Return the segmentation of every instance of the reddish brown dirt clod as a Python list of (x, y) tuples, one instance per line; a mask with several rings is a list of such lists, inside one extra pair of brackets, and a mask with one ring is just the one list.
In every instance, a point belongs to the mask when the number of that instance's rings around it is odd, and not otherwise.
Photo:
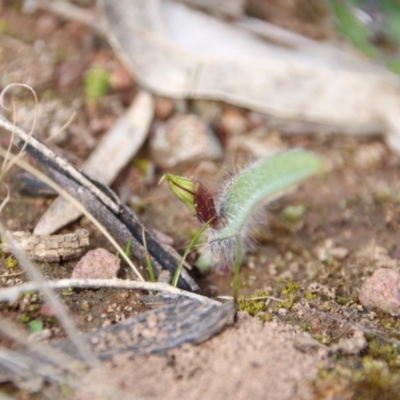
[(98, 248), (90, 251), (84, 256), (81, 259), (75, 267), (72, 273), (72, 278), (79, 279), (110, 279), (116, 277), (118, 271), (120, 267), (120, 260), (115, 256), (104, 249)]

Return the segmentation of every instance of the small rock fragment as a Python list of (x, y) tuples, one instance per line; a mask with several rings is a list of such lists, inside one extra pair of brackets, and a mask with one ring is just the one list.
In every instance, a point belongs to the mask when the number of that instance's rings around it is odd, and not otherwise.
[(286, 316), (288, 314), (288, 310), (284, 308), (280, 308), (278, 311), (278, 315), (282, 317)]
[(28, 340), (32, 342), (36, 342), (43, 341), (49, 339), (52, 335), (52, 333), (50, 329), (44, 329), (38, 332), (35, 332), (29, 335)]
[(339, 247), (335, 247), (329, 250), (329, 255), (333, 257), (335, 259), (341, 261), (345, 259), (349, 253), (349, 251), (347, 248), (338, 246)]
[(169, 283), (170, 283), (172, 278), (171, 273), (170, 271), (164, 270), (159, 274), (158, 278), (158, 282)]
[(383, 143), (379, 142), (375, 142), (370, 144), (364, 145), (360, 145), (353, 157), (355, 164), (359, 167), (365, 169), (376, 167), (384, 161), (386, 154), (387, 156), (387, 151)]
[(176, 115), (160, 126), (156, 130), (150, 140), (150, 146), (154, 162), (162, 168), (166, 169), (183, 162), (193, 162), (202, 159), (216, 159), (222, 156), (221, 146), (213, 134), (208, 128), (204, 122), (195, 115)]
[(84, 69), (84, 65), (81, 59), (77, 57), (73, 58), (70, 58), (63, 61), (58, 65), (56, 73), (57, 78), (56, 79), (57, 86), (61, 88), (69, 87), (71, 85), (76, 83), (81, 77)]
[(222, 111), (219, 123), (221, 129), (225, 130), (228, 134), (233, 136), (240, 135), (246, 132), (248, 128), (248, 121), (245, 115), (240, 111), (236, 108), (231, 107), (227, 106)]
[(325, 349), (328, 347), (326, 346), (315, 339), (310, 335), (308, 334), (302, 334), (296, 336), (293, 343), (295, 348), (300, 351), (304, 353), (309, 353), (309, 352), (318, 350), (322, 348)]
[(368, 344), (363, 332), (359, 330), (355, 330), (352, 336), (350, 337), (341, 338), (336, 346), (334, 346), (334, 349), (339, 352), (346, 355), (356, 355), (362, 350), (367, 347)]
[(27, 393), (32, 394), (37, 393), (43, 388), (44, 382), (45, 382), (43, 377), (39, 376), (40, 377), (28, 378), (28, 379), (15, 381), (16, 386), (21, 390)]
[(126, 91), (132, 88), (133, 82), (132, 76), (131, 75), (125, 67), (121, 65), (118, 65), (112, 72), (110, 78), (110, 88), (115, 91)]
[(111, 279), (116, 277), (120, 267), (120, 260), (116, 256), (101, 248), (89, 251), (85, 256), (84, 255), (74, 268), (71, 278), (75, 279)]
[(372, 307), (377, 308), (394, 316), (400, 315), (400, 292), (399, 288), (400, 276), (400, 272), (394, 269), (380, 268), (374, 272), (372, 276), (365, 281), (361, 288), (361, 291), (359, 296), (359, 300), (362, 305), (367, 308)]
[(287, 147), (281, 138), (277, 133), (270, 132), (266, 127), (262, 126), (257, 128), (250, 132), (245, 135), (240, 136), (239, 146), (246, 151), (253, 155), (256, 159), (270, 156), (282, 151), (284, 151)]
[(340, 261), (346, 258), (349, 252), (345, 247), (336, 246), (333, 239), (329, 238), (322, 243), (316, 247), (315, 251), (316, 255), (320, 261), (325, 261), (331, 258), (335, 259)]
[(220, 114), (221, 110), (221, 106), (220, 103), (212, 100), (194, 99), (192, 105), (192, 109), (196, 115), (198, 115), (205, 123), (209, 124), (213, 123)]
[(364, 260), (369, 263), (373, 263), (376, 268), (380, 268), (384, 267), (389, 268), (396, 268), (400, 262), (398, 260), (390, 257), (388, 253), (387, 249), (377, 245), (376, 243), (372, 242), (367, 246), (360, 251), (357, 255), (357, 257)]
[(173, 111), (174, 111), (174, 107), (175, 105), (174, 100), (167, 98), (157, 98), (155, 104), (155, 117), (161, 120), (165, 120), (170, 117)]
[(329, 289), (328, 287), (317, 282), (313, 282), (309, 284), (308, 289), (311, 293), (316, 293), (320, 295), (324, 296), (329, 299), (333, 299), (336, 297), (335, 288)]
[(42, 14), (37, 18), (36, 23), (36, 27), (35, 32), (39, 37), (43, 37), (48, 36), (54, 33), (56, 30), (58, 26), (58, 20), (56, 16), (52, 14)]
[[(56, 316), (56, 313), (53, 307), (50, 303), (45, 303), (41, 306), (40, 311), (40, 315), (43, 317), (48, 318), (52, 318)], [(66, 311), (70, 310), (69, 309), (68, 306), (63, 303), (61, 303), (62, 308)]]

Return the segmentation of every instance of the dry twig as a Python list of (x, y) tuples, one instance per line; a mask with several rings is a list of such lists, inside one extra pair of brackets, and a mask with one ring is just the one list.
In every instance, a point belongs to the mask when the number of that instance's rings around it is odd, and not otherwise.
[[(143, 290), (158, 292), (165, 292), (196, 300), (200, 302), (210, 302), (214, 304), (221, 304), (220, 302), (201, 295), (176, 288), (166, 283), (156, 282), (146, 282), (126, 280), (116, 279), (62, 279), (57, 281), (46, 281), (45, 284), (47, 288), (55, 289), (78, 288), (82, 289), (85, 288), (97, 289), (102, 288), (109, 288)], [(22, 293), (41, 290), (41, 286), (34, 282), (30, 282), (24, 284), (6, 288), (0, 290), (0, 301), (15, 302)]]

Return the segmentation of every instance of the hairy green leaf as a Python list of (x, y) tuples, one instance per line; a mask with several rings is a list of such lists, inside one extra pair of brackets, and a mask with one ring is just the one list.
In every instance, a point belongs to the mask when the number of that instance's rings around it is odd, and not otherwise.
[(250, 217), (256, 206), (264, 201), (277, 195), (284, 190), (285, 190), (320, 171), (323, 167), (323, 163), (320, 157), (311, 152), (299, 150), (295, 150), (277, 154), (260, 160), (238, 174), (227, 186), (222, 196), (219, 212), (226, 222), (224, 227), (213, 235), (213, 240), (221, 240), (231, 238), (239, 235), (242, 229)]

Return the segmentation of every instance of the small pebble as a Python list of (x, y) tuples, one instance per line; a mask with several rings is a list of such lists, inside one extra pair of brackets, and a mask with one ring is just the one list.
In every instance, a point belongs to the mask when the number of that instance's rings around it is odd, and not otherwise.
[(270, 134), (265, 127), (260, 127), (242, 136), (240, 140), (239, 145), (242, 149), (248, 152), (257, 159), (270, 156), (286, 149), (286, 147), (279, 135), (274, 134)]
[(281, 316), (286, 316), (288, 314), (288, 310), (284, 308), (280, 308), (278, 311), (278, 314)]
[(304, 353), (308, 353), (312, 351), (318, 350), (321, 348), (326, 348), (326, 346), (319, 342), (310, 335), (308, 334), (300, 334), (302, 335), (298, 335), (294, 338), (294, 342), (293, 344), (296, 349)]
[(171, 277), (171, 272), (166, 270), (162, 270), (158, 277), (158, 282), (163, 283), (167, 283), (171, 282), (172, 276)]
[[(48, 303), (46, 303), (42, 305), (40, 309), (40, 315), (46, 318), (51, 318), (56, 316), (56, 313), (52, 305)], [(62, 307), (67, 311), (69, 310), (68, 306), (64, 304), (62, 304)]]
[(353, 355), (357, 354), (362, 350), (367, 347), (368, 344), (363, 332), (359, 330), (355, 330), (352, 336), (350, 337), (341, 338), (336, 346), (334, 346), (335, 350), (343, 354), (348, 355)]
[(123, 91), (128, 90), (132, 87), (133, 83), (133, 80), (130, 74), (126, 68), (120, 65), (118, 65), (112, 72), (110, 78), (110, 88), (115, 91)]
[(400, 278), (400, 273), (398, 270), (385, 268), (380, 268), (374, 272), (372, 276), (365, 281), (361, 288), (359, 299), (360, 303), (365, 307), (370, 308), (370, 307), (377, 308), (394, 316), (400, 315), (400, 292), (399, 288)]
[(248, 120), (242, 112), (235, 108), (230, 107), (226, 106), (222, 111), (219, 123), (221, 128), (228, 132), (228, 134), (235, 136), (245, 133), (248, 128)]
[(207, 100), (195, 99), (197, 100), (193, 100), (192, 107), (194, 113), (200, 117), (204, 121), (208, 124), (214, 123), (217, 118), (221, 111), (221, 107), (220, 103), (215, 101)]
[(174, 109), (175, 104), (174, 100), (167, 98), (157, 98), (155, 104), (155, 116), (156, 118), (161, 120), (165, 120), (170, 117)]
[(48, 329), (44, 329), (38, 332), (35, 332), (29, 335), (28, 340), (32, 342), (37, 342), (49, 339), (52, 335), (52, 332)]
[(309, 284), (308, 289), (310, 292), (319, 294), (320, 295), (327, 297), (325, 298), (333, 299), (336, 297), (335, 288), (330, 289), (330, 288), (317, 282), (313, 282)]
[(82, 76), (83, 70), (84, 70), (84, 66), (81, 59), (77, 58), (70, 58), (63, 61), (58, 65), (56, 75), (57, 76), (56, 80), (57, 86), (61, 87), (68, 87), (73, 84), (77, 82)]
[(115, 256), (104, 249), (98, 248), (90, 251), (84, 256), (81, 259), (77, 264), (74, 269), (71, 277), (74, 279), (111, 279), (116, 277), (120, 267), (120, 259)]
[(386, 248), (378, 246), (374, 241), (367, 246), (360, 251), (358, 255), (359, 258), (364, 260), (369, 263), (371, 263), (377, 268), (383, 268), (381, 267), (390, 268), (397, 268), (399, 261), (396, 259), (390, 257)]
[(374, 143), (364, 145), (360, 145), (353, 157), (354, 163), (359, 167), (364, 169), (371, 168), (379, 166), (384, 160), (387, 155), (387, 151), (384, 145), (378, 141)]
[(42, 14), (37, 18), (36, 23), (36, 27), (35, 31), (37, 35), (41, 37), (46, 36), (48, 36), (55, 32), (58, 26), (58, 20), (56, 16), (52, 14)]
[(333, 257), (335, 259), (341, 261), (345, 259), (349, 253), (349, 251), (347, 248), (343, 247), (335, 247), (329, 250), (329, 255)]
[(195, 115), (185, 115), (176, 115), (158, 127), (150, 139), (150, 147), (153, 161), (161, 168), (167, 169), (184, 162), (194, 162), (203, 159), (219, 159), (222, 155), (221, 146), (216, 138), (204, 122)]
[(325, 261), (329, 259), (329, 258), (333, 258), (340, 261), (346, 258), (349, 253), (348, 249), (344, 247), (339, 246), (335, 246), (333, 239), (329, 238), (322, 243), (316, 247), (315, 251), (316, 255), (320, 261)]

